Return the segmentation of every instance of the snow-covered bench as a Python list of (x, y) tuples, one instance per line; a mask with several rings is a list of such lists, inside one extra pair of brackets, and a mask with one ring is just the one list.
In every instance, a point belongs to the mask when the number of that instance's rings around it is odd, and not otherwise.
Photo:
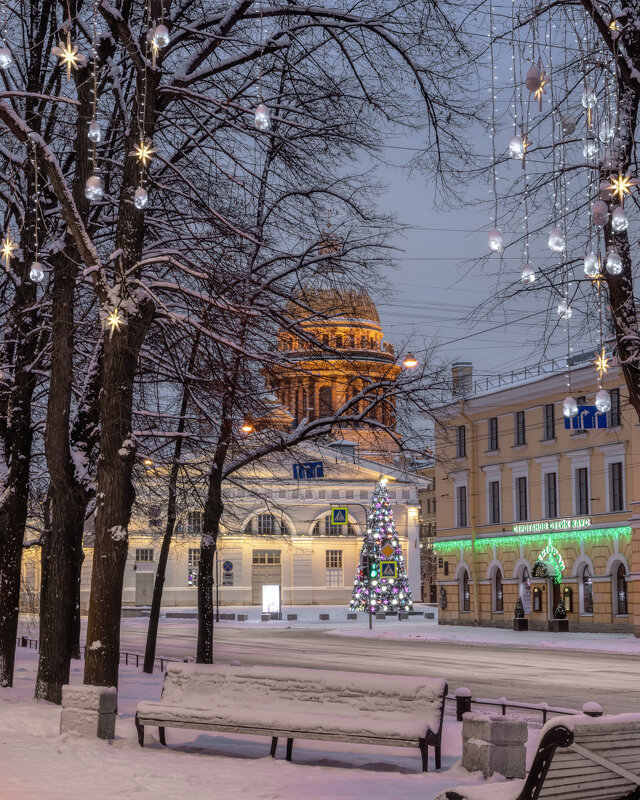
[(623, 714), (594, 718), (586, 715), (557, 717), (547, 723), (542, 730), (536, 754), (526, 779), (453, 788), (440, 793), (435, 800), (535, 800), (549, 798), (556, 800), (630, 800), (640, 797), (640, 714)]
[(434, 746), (436, 769), (441, 767), (441, 734), (447, 683), (442, 679), (331, 671), (303, 668), (249, 667), (176, 663), (168, 665), (164, 680), (161, 699), (157, 702), (143, 701), (138, 706), (135, 720), (140, 746), (144, 741), (144, 725), (158, 726), (161, 744), (166, 745), (165, 728), (172, 727), (271, 736), (271, 756), (275, 756), (278, 738), (287, 737), (286, 759), (291, 760), (294, 738), (326, 740), (419, 748), (424, 772), (428, 767), (428, 745)]

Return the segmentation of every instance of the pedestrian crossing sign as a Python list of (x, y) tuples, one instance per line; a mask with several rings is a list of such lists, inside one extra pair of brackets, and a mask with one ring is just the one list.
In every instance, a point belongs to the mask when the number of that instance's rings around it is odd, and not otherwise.
[(333, 507), (331, 510), (331, 525), (348, 525), (348, 507)]
[(397, 562), (393, 561), (380, 561), (380, 574), (381, 578), (397, 578)]

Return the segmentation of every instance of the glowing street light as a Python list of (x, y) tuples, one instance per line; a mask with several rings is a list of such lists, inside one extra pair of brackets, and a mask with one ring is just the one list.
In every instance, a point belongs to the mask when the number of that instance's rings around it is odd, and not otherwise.
[(418, 365), (418, 361), (416, 357), (411, 353), (407, 353), (404, 359), (403, 363), (403, 367), (412, 369)]

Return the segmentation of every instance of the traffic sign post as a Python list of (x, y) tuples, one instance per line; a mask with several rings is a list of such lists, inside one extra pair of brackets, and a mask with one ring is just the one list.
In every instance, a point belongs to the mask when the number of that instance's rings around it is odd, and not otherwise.
[(380, 576), (387, 579), (391, 578), (396, 579), (397, 577), (397, 562), (393, 561), (380, 561)]

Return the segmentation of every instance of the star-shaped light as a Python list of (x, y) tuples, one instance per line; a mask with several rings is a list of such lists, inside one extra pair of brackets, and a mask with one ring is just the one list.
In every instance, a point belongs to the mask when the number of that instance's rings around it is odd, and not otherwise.
[(136, 147), (134, 151), (135, 156), (146, 166), (147, 162), (151, 160), (153, 155), (156, 151), (152, 147), (151, 143), (146, 142), (142, 139)]
[(124, 322), (124, 318), (120, 313), (118, 308), (116, 306), (106, 318), (106, 324), (110, 329), (112, 337), (114, 331), (118, 331)]
[(549, 79), (547, 75), (543, 72), (540, 77), (538, 88), (534, 92), (534, 97), (539, 103), (539, 107), (542, 111), (542, 99), (545, 92), (545, 86), (549, 83)]
[(5, 261), (6, 270), (9, 271), (9, 263), (14, 251), (17, 249), (17, 245), (16, 241), (12, 239), (10, 229), (7, 227), (7, 232), (5, 237), (0, 244), (2, 257)]
[(600, 379), (607, 373), (610, 366), (611, 366), (610, 361), (608, 357), (605, 352), (603, 347), (601, 352), (596, 358), (593, 363), (594, 363)]
[(621, 26), (619, 22), (615, 19), (612, 19), (609, 25), (609, 29), (613, 31), (619, 31), (621, 30)]
[(624, 195), (630, 193), (632, 187), (637, 185), (639, 182), (628, 174), (623, 176), (620, 172), (617, 176), (610, 176), (610, 183), (607, 187), (613, 195), (617, 195), (621, 203), (624, 199)]
[(598, 274), (591, 278), (592, 285), (599, 291), (603, 282), (604, 282), (604, 278), (602, 274), (598, 273), (600, 274)]
[(78, 52), (78, 47), (72, 44), (69, 33), (65, 44), (61, 40), (57, 47), (52, 48), (52, 54), (60, 59), (59, 66), (66, 66), (67, 76), (67, 80), (70, 80), (71, 74), (71, 69), (77, 69), (86, 65), (87, 61), (86, 56)]

